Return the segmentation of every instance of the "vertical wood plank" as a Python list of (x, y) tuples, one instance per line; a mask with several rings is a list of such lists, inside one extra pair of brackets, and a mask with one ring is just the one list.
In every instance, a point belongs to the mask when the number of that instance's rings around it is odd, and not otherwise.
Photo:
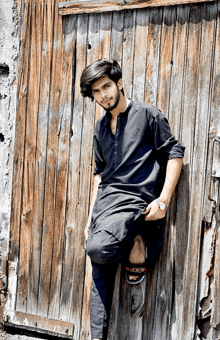
[[(202, 5), (200, 8), (202, 12), (201, 21), (202, 24), (201, 45), (198, 74), (198, 92), (196, 112), (196, 118), (195, 131), (193, 135), (194, 141), (192, 171), (192, 183), (190, 199), (191, 205), (190, 209), (189, 224), (188, 247), (186, 255), (186, 264), (183, 277), (184, 283), (184, 293), (183, 297), (184, 311), (184, 319), (182, 322), (182, 338), (185, 339), (193, 338), (194, 334), (196, 299), (197, 299), (198, 269), (200, 250), (200, 245), (202, 213), (202, 205), (203, 201), (207, 148), (207, 144), (209, 123), (210, 103), (210, 87), (212, 84), (211, 74), (212, 75), (213, 50), (214, 34), (216, 10), (216, 6)], [(207, 53), (207, 46), (209, 46), (209, 53)], [(200, 188), (200, 192), (198, 195), (198, 188)]]
[[(55, 219), (54, 228), (53, 253), (51, 273), (50, 294), (50, 302), (48, 316), (54, 319), (68, 320), (70, 314), (65, 310), (65, 305), (68, 304), (68, 300), (71, 298), (68, 290), (65, 291), (61, 290), (62, 276), (65, 269), (63, 267), (63, 255), (65, 244), (64, 240), (65, 226), (66, 205), (68, 165), (69, 151), (69, 144), (72, 104), (71, 95), (72, 97), (72, 84), (73, 68), (73, 50), (75, 43), (76, 19), (78, 18), (74, 16), (71, 27), (69, 26), (64, 28), (62, 32), (63, 37), (67, 38), (61, 43), (60, 49), (62, 49), (60, 57), (62, 72), (62, 76), (60, 86), (59, 120), (57, 135), (58, 139), (57, 160), (56, 198), (55, 205)], [(62, 305), (63, 309), (60, 311), (60, 299), (62, 292), (63, 294)], [(62, 22), (59, 22), (58, 29), (61, 29)], [(61, 32), (59, 32), (60, 39), (61, 41)], [(68, 285), (68, 280), (64, 282)]]
[[(174, 221), (174, 216), (175, 208), (171, 203), (170, 208), (167, 214), (166, 225), (163, 237), (163, 247), (158, 270), (158, 280), (156, 292), (156, 297), (155, 316), (153, 334), (155, 339), (163, 338), (169, 340), (170, 338), (171, 313), (172, 307), (173, 274), (173, 243)], [(173, 43), (176, 20), (176, 8), (166, 7), (163, 11), (163, 18), (161, 38), (160, 57), (160, 71), (158, 77), (158, 96), (157, 105), (168, 118), (168, 113), (170, 97), (171, 66), (173, 54)]]
[(188, 247), (188, 241), (190, 225), (189, 222), (191, 205), (190, 201), (191, 179), (191, 150), (193, 147), (193, 143), (195, 119), (197, 96), (198, 70), (201, 32), (201, 11), (199, 6), (194, 5), (190, 7), (190, 16), (187, 31), (186, 54), (186, 59), (184, 67), (185, 76), (184, 80), (182, 100), (182, 120), (180, 138), (186, 147), (184, 159), (184, 163), (185, 163), (179, 183), (179, 192), (183, 193), (177, 197), (176, 227), (175, 244), (175, 306), (172, 312), (172, 339), (177, 340), (183, 331), (182, 315), (185, 315), (183, 299), (184, 293), (184, 273), (186, 266), (186, 254)]
[(14, 146), (14, 160), (13, 183), (12, 201), (11, 224), (11, 244), (9, 256), (9, 261), (16, 262), (18, 261), (19, 251), (20, 226), (22, 194), (23, 186), (23, 168), (25, 132), (26, 118), (27, 93), (28, 91), (29, 63), (30, 41), (30, 27), (31, 11), (29, 3), (24, 2), (22, 5), (23, 19), (20, 31), (20, 58), (18, 67), (20, 71), (23, 70), (18, 84), (17, 94), (18, 102), (16, 120), (15, 145)]
[(163, 17), (163, 13), (162, 8), (155, 8), (150, 10), (149, 24), (148, 33), (147, 59), (146, 74), (145, 79), (146, 77), (145, 92), (145, 101), (155, 105), (157, 101), (158, 83), (159, 62), (160, 52), (161, 30)]
[(46, 171), (45, 167), (46, 161), (47, 139), (48, 129), (48, 114), (50, 90), (50, 80), (51, 76), (50, 72), (51, 68), (52, 52), (52, 42), (53, 22), (52, 17), (53, 15), (51, 3), (47, 2), (48, 3), (43, 2), (42, 5), (42, 28), (43, 26), (42, 37), (41, 66), (40, 88), (39, 101), (38, 115), (37, 138), (35, 168), (34, 197), (34, 206), (32, 226), (31, 237), (31, 247), (28, 289), (27, 312), (31, 314), (37, 314), (38, 299), (41, 255), (41, 248), (43, 224), (44, 206), (44, 192)]
[[(72, 17), (67, 17), (64, 23), (64, 46), (63, 65), (64, 65), (61, 103), (60, 107), (62, 120), (60, 126), (59, 147), (59, 151), (62, 156), (63, 172), (67, 177), (67, 166), (69, 155), (70, 132), (70, 128), (72, 121), (72, 101), (73, 89), (75, 77), (76, 62), (75, 53), (78, 16), (70, 16)], [(73, 279), (72, 275), (73, 273), (72, 253), (74, 253), (74, 249), (72, 249), (72, 245), (73, 241), (72, 236), (73, 231), (72, 226), (73, 221), (70, 222), (68, 217), (69, 202), (66, 202), (66, 208), (65, 239), (64, 237), (62, 268), (62, 277), (58, 278), (61, 282), (60, 298), (59, 307), (59, 319), (64, 320), (69, 320), (70, 306), (72, 302), (71, 295), (71, 291), (73, 283)]]
[(154, 340), (154, 324), (155, 320), (158, 316), (156, 313), (156, 304), (157, 290), (157, 286), (159, 266), (159, 261), (157, 261), (153, 269), (154, 270), (148, 270), (146, 286), (145, 297), (145, 301), (143, 315), (143, 332), (142, 339)]
[(133, 88), (133, 64), (134, 52), (135, 34), (136, 12), (136, 10), (130, 10), (125, 12), (124, 25), (123, 46), (122, 59), (123, 81), (123, 87), (125, 91), (125, 93), (128, 98), (132, 98)]
[(133, 84), (133, 99), (137, 101), (144, 101), (145, 84), (146, 66), (147, 43), (148, 39), (148, 30), (149, 24), (150, 10), (137, 10), (136, 19), (135, 45), (134, 50), (134, 61)]
[[(211, 127), (215, 127), (215, 133), (216, 137), (220, 135), (220, 80), (219, 76), (220, 72), (220, 5), (218, 2), (217, 7), (218, 5), (217, 19), (216, 17), (217, 22), (216, 35), (215, 56), (214, 61), (213, 84), (213, 92), (211, 106), (212, 119), (211, 120)], [(219, 331), (220, 315), (219, 309), (220, 307), (220, 298), (219, 294), (220, 290), (220, 271), (219, 267), (220, 251), (220, 218), (219, 205), (216, 210), (216, 224), (217, 228), (216, 239), (215, 258), (214, 267), (215, 271), (214, 272), (214, 277), (212, 299), (213, 304), (212, 307), (211, 325)], [(216, 202), (219, 202), (220, 194), (220, 182), (219, 185), (219, 190)], [(219, 149), (219, 143), (217, 143), (218, 147)], [(219, 182), (219, 179), (216, 180)]]
[[(63, 63), (65, 50), (64, 47), (63, 22), (58, 13), (58, 1), (54, 1), (54, 38), (53, 53), (54, 57), (52, 65), (52, 72), (51, 95), (50, 101), (51, 107), (51, 112), (55, 119), (56, 124), (51, 131), (55, 135), (51, 135), (52, 146), (52, 150), (48, 150), (47, 158), (50, 157), (50, 151), (54, 151), (51, 160), (56, 166), (56, 172), (55, 203), (53, 233), (53, 241), (51, 244), (53, 248), (52, 252), (50, 284), (49, 299), (49, 303), (47, 317), (54, 319), (59, 319), (60, 288), (61, 284), (63, 247), (64, 235), (65, 211), (66, 200), (67, 180), (67, 162), (68, 156), (69, 134), (70, 114), (69, 109), (64, 113), (62, 100), (66, 95), (64, 92), (66, 87), (64, 81), (68, 66), (64, 63)], [(60, 65), (59, 77), (57, 74), (57, 65)], [(50, 144), (50, 132), (48, 138), (48, 147)]]
[[(57, 9), (58, 3), (55, 1), (51, 4), (54, 17), (53, 46), (52, 48), (53, 54), (51, 72), (51, 85), (49, 109), (48, 113), (49, 117), (48, 130), (47, 155), (46, 168), (46, 183), (45, 188), (44, 211), (42, 242), (41, 262), (39, 286), (38, 311), (38, 315), (43, 316), (48, 316), (49, 303), (52, 299), (53, 294), (56, 289), (56, 283), (51, 281), (52, 263), (55, 254), (56, 259), (60, 252), (59, 243), (53, 252), (54, 231), (56, 202), (57, 162), (58, 135), (59, 117), (59, 109), (62, 79), (62, 55), (63, 51), (62, 38), (62, 21), (58, 14)], [(57, 72), (57, 65), (59, 65), (59, 72)], [(58, 234), (62, 228), (62, 224), (58, 232)], [(60, 266), (58, 266), (56, 270), (60, 270)], [(51, 295), (49, 296), (51, 289)]]
[[(36, 142), (37, 130), (37, 117), (39, 93), (41, 62), (41, 53), (37, 52), (41, 50), (42, 41), (41, 37), (42, 27), (41, 23), (42, 21), (42, 8), (39, 2), (37, 6), (34, 0), (31, 4), (31, 25), (30, 29), (31, 35), (30, 53), (29, 57), (30, 59), (29, 84), (29, 88), (27, 100), (27, 116), (26, 125), (25, 154), (24, 177), (23, 196), (21, 216), (20, 243), (19, 266), (19, 275), (17, 293), (17, 303), (16, 308), (20, 311), (26, 311), (28, 291), (29, 263), (30, 253), (31, 233), (32, 219), (33, 215), (34, 191), (35, 161)], [(39, 16), (41, 20), (37, 20)], [(40, 35), (40, 39), (36, 38)]]
[[(86, 65), (87, 47), (88, 49), (87, 41), (88, 43), (87, 37), (88, 15), (80, 15), (78, 18), (75, 53), (74, 57), (75, 61), (75, 84), (73, 88), (74, 92), (73, 105), (73, 112), (71, 124), (70, 152), (69, 159), (68, 188), (66, 222), (66, 243), (64, 255), (64, 265), (66, 266), (65, 275), (63, 278), (63, 283), (66, 278), (66, 274), (71, 282), (71, 288), (69, 305), (67, 305), (69, 312), (69, 321), (74, 323), (74, 337), (79, 338), (80, 328), (81, 326), (82, 292), (77, 291), (76, 284), (77, 277), (75, 275), (75, 270), (80, 270), (82, 275), (84, 271), (84, 256), (81, 260), (81, 268), (76, 268), (75, 263), (78, 255), (76, 251), (79, 229), (82, 230), (83, 226), (79, 225), (77, 220), (78, 216), (79, 194), (79, 178), (80, 174), (79, 169), (81, 149), (81, 140), (83, 120), (83, 103), (84, 101), (80, 93), (80, 87), (79, 83), (81, 74)], [(83, 288), (83, 278), (78, 284), (82, 290)], [(70, 273), (66, 273), (69, 268)], [(64, 297), (62, 296), (62, 301)]]
[(121, 66), (122, 64), (122, 50), (123, 40), (124, 20), (124, 11), (120, 11), (122, 12), (113, 12), (112, 17), (112, 26), (111, 39), (110, 54), (110, 58), (118, 61)]
[[(174, 195), (176, 200), (176, 206), (173, 199), (170, 206), (171, 216), (171, 222), (173, 225), (173, 233), (172, 238), (174, 254), (173, 255), (175, 278), (173, 290), (177, 293), (173, 297), (175, 300), (175, 304), (172, 306), (171, 327), (171, 338), (178, 339), (178, 327), (181, 322), (178, 317), (180, 313), (177, 307), (177, 316), (175, 313), (175, 305), (179, 306), (178, 294), (180, 287), (178, 285), (181, 279), (184, 262), (185, 253), (187, 245), (188, 229), (189, 193), (187, 184), (189, 180), (186, 166), (181, 175), (176, 192), (178, 192), (179, 196)], [(174, 33), (173, 60), (171, 81), (170, 94), (169, 117), (169, 123), (172, 131), (179, 140), (181, 126), (182, 102), (186, 53), (187, 31), (189, 18), (190, 6), (177, 6), (177, 20)]]
[(176, 7), (165, 7), (163, 10), (163, 16), (162, 33), (161, 37), (160, 60), (160, 68), (158, 80), (158, 91), (157, 104), (158, 108), (162, 111), (165, 116), (168, 117), (170, 87), (171, 69), (173, 50), (173, 45), (174, 31), (176, 19)]
[(169, 112), (168, 110), (169, 123), (172, 132), (178, 140), (180, 133), (180, 128), (182, 108), (182, 94), (184, 78), (184, 71), (186, 52), (187, 30), (188, 23), (189, 17), (190, 6), (177, 6), (177, 17), (175, 26), (173, 48), (173, 53), (171, 65), (171, 74), (170, 93)]

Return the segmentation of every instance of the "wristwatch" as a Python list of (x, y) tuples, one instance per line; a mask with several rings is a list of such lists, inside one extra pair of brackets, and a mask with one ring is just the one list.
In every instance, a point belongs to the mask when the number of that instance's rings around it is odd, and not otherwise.
[(163, 211), (164, 211), (166, 207), (165, 203), (161, 202), (159, 198), (155, 199), (155, 200), (158, 204), (160, 209)]

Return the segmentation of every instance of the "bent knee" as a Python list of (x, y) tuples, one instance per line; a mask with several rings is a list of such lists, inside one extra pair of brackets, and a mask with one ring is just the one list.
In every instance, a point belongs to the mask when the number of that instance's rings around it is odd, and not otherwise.
[(102, 245), (101, 244), (97, 244), (96, 242), (91, 241), (87, 243), (87, 254), (91, 259), (94, 262), (98, 264), (105, 264), (109, 262), (109, 258), (108, 260), (104, 255), (105, 255), (105, 252)]
[(97, 233), (93, 234), (92, 237), (88, 239), (87, 246), (87, 254), (91, 259), (94, 262), (98, 264), (107, 264), (113, 262), (115, 262), (118, 258), (118, 256), (120, 251), (120, 247), (117, 240), (113, 235), (109, 233), (104, 230), (102, 230)]

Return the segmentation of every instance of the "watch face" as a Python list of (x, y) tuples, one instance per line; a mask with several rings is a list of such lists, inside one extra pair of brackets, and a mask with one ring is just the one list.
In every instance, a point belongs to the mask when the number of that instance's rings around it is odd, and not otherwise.
[(161, 202), (160, 204), (160, 208), (161, 210), (165, 210), (165, 204)]

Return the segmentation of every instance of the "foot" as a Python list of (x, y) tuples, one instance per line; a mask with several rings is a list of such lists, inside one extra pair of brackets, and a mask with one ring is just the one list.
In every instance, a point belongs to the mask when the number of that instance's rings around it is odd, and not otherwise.
[[(146, 254), (146, 250), (145, 243), (141, 235), (137, 235), (134, 239), (134, 245), (129, 256), (129, 257), (128, 261), (132, 264), (136, 264), (145, 262)], [(129, 279), (131, 280), (135, 280), (139, 277), (137, 276), (129, 275)]]

